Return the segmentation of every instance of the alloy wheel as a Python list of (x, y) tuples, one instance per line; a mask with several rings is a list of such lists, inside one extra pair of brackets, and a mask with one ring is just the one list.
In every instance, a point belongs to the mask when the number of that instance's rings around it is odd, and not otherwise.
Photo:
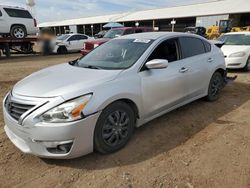
[(17, 28), (14, 30), (14, 34), (15, 38), (24, 38), (25, 34), (24, 30), (21, 28)]
[(218, 95), (219, 91), (220, 93), (221, 85), (221, 80), (219, 76), (217, 76), (213, 79), (211, 89), (211, 95), (214, 96)]

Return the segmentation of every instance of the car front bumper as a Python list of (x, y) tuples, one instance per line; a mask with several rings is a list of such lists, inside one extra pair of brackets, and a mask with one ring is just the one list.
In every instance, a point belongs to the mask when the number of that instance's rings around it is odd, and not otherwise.
[(244, 68), (246, 66), (247, 58), (248, 57), (240, 57), (228, 58), (229, 57), (225, 58), (226, 66), (227, 68), (232, 69), (237, 69)]
[[(5, 132), (14, 145), (22, 151), (22, 152), (35, 155), (44, 158), (48, 158), (67, 159), (74, 158), (85, 155), (89, 153), (93, 152), (93, 148), (94, 132), (95, 126), (100, 113), (96, 113), (85, 118), (81, 120), (67, 123), (37, 123), (32, 126), (24, 126), (20, 125), (9, 115), (5, 109), (4, 110)], [(56, 148), (60, 145), (70, 143), (71, 145), (68, 153), (59, 153), (54, 150), (51, 152), (50, 148)]]

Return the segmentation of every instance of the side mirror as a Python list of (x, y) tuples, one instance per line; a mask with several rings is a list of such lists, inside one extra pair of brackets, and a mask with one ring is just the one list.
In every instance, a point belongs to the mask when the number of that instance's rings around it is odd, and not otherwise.
[(168, 60), (162, 59), (156, 59), (152, 60), (148, 62), (147, 62), (145, 66), (149, 69), (163, 69), (168, 67)]

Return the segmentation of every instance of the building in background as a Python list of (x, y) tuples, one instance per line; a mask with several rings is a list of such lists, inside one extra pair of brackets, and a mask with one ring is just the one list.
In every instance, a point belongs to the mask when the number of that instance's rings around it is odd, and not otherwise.
[[(84, 33), (82, 34), (92, 35), (92, 30), (94, 34), (97, 33), (103, 29), (103, 25), (109, 22), (113, 21), (118, 22), (126, 26), (133, 26), (137, 25), (142, 26), (152, 27), (160, 31), (171, 31), (172, 27), (171, 22), (176, 24), (174, 26), (174, 31), (178, 31), (182, 32), (185, 27), (194, 26), (202, 26), (207, 28), (213, 25), (218, 25), (220, 20), (231, 19), (233, 22), (233, 26), (241, 27), (250, 25), (250, 0), (218, 0), (215, 1), (197, 4), (163, 8), (141, 11), (129, 12), (118, 14), (90, 17), (52, 22), (41, 23), (37, 26), (40, 28), (49, 27), (53, 30), (55, 34), (63, 34), (68, 31), (73, 32)], [(75, 28), (74, 31), (69, 28)]]

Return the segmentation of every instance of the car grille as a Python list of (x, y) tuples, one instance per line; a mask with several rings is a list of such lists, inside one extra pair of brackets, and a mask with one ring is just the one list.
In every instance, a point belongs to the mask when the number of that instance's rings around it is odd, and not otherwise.
[(86, 42), (85, 45), (85, 49), (92, 50), (94, 47), (95, 46), (91, 43)]
[(7, 111), (12, 118), (18, 121), (23, 114), (35, 106), (33, 105), (31, 105), (19, 103), (12, 100), (11, 101), (11, 97), (8, 96), (5, 102), (5, 106)]

